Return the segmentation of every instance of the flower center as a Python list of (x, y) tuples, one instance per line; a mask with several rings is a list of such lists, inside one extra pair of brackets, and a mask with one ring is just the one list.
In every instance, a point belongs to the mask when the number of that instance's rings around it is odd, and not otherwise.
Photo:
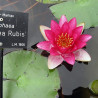
[(57, 43), (57, 45), (63, 48), (67, 48), (71, 46), (72, 46), (73, 42), (73, 38), (69, 37), (69, 34), (65, 33), (64, 35), (62, 32), (62, 34), (58, 36)]

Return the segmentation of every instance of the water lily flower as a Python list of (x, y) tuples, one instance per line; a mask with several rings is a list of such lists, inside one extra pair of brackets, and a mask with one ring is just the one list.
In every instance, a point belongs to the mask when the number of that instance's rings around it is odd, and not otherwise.
[(89, 54), (83, 49), (82, 49), (85, 45), (86, 47), (86, 42), (92, 38), (92, 36), (87, 34), (82, 34), (84, 27), (84, 23), (82, 23), (79, 25), (77, 25), (77, 23), (76, 18), (74, 18), (69, 21), (67, 20), (66, 16), (62, 15), (60, 19), (59, 24), (53, 20), (51, 22), (51, 28), (41, 25), (40, 28), (40, 30), (42, 34), (46, 41), (39, 42), (37, 45), (37, 47), (43, 50), (45, 50), (49, 52), (50, 52), (50, 54), (48, 58), (48, 67), (49, 69), (53, 69), (59, 65), (65, 60), (68, 63), (72, 65), (74, 65), (75, 61), (75, 60), (80, 61), (85, 61), (83, 62), (91, 61), (91, 58)]

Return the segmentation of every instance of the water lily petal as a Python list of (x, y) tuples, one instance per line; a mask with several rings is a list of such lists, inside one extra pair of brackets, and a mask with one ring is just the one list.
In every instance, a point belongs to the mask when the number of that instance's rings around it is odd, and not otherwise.
[(74, 52), (75, 58), (75, 60), (80, 61), (85, 61), (83, 62), (91, 61), (91, 57), (90, 56), (85, 50), (81, 49), (78, 50)]
[(86, 34), (84, 34), (80, 36), (79, 40), (83, 42), (85, 42), (89, 41), (92, 37), (93, 36)]
[(60, 34), (60, 28), (58, 24), (53, 20), (51, 22), (51, 29), (54, 33), (56, 35)]
[(68, 24), (69, 23), (65, 22), (62, 27), (62, 32), (65, 33), (67, 32), (68, 28)]
[(80, 36), (83, 29), (83, 26), (78, 26), (80, 27), (76, 27), (73, 31), (73, 35), (72, 35), (75, 41), (79, 36)]
[(77, 46), (75, 44), (66, 52), (69, 53), (77, 50)]
[(77, 24), (76, 18), (75, 17), (73, 18), (69, 21), (69, 25), (70, 29), (72, 29), (76, 28)]
[(45, 34), (45, 30), (52, 30), (48, 27), (43, 25), (40, 25), (40, 29), (41, 33), (46, 41), (47, 40), (48, 40)]
[(86, 43), (78, 40), (79, 41), (75, 42), (75, 45), (77, 46), (77, 50), (78, 49), (82, 48), (87, 45)]
[(71, 37), (73, 33), (73, 30), (72, 29), (68, 29), (67, 32)]
[(68, 53), (70, 54), (63, 54), (62, 56), (66, 62), (72, 65), (74, 65), (75, 61), (75, 57), (73, 53)]
[(62, 48), (58, 46), (59, 47), (57, 47), (61, 54), (62, 52), (62, 54), (66, 53), (67, 50), (69, 50), (69, 48)]
[(50, 39), (50, 41), (54, 39), (54, 35), (52, 31), (50, 30), (45, 30), (45, 34), (48, 39), (49, 41)]
[(48, 68), (50, 69), (54, 69), (55, 68), (63, 62), (63, 60), (62, 56), (59, 55), (57, 56), (50, 55), (48, 58)]
[(51, 47), (50, 54), (55, 56), (56, 55), (60, 55), (60, 53), (57, 49), (53, 47), (52, 49)]
[(38, 42), (37, 47), (43, 50), (45, 50), (50, 51), (51, 45), (50, 41), (44, 41), (39, 43)]
[(82, 26), (83, 26), (82, 32), (83, 32), (85, 24), (86, 23), (81, 23), (77, 25), (77, 27)]
[(67, 23), (67, 19), (65, 15), (62, 15), (59, 21), (59, 25), (61, 28), (66, 21)]

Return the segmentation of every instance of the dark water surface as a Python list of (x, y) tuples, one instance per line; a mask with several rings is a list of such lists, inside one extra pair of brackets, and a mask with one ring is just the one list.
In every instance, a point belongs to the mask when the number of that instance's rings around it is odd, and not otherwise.
[[(60, 76), (61, 81), (61, 85), (63, 93), (66, 96), (61, 98), (98, 98), (98, 96), (94, 96), (89, 92), (88, 88), (87, 88), (90, 82), (94, 80), (98, 79), (98, 28), (91, 28), (87, 30), (86, 29), (84, 33), (86, 34), (87, 33), (92, 35), (94, 37), (88, 42), (86, 50), (91, 56), (92, 57), (92, 61), (87, 64), (81, 63), (77, 63), (77, 61), (73, 67), (74, 68), (69, 68), (69, 65), (66, 64), (66, 67), (63, 65), (59, 67), (58, 68)], [(2, 10), (15, 11), (21, 12), (25, 12), (29, 13), (29, 27), (28, 45), (28, 49), (31, 49), (31, 46), (39, 42), (44, 40), (39, 30), (39, 26), (42, 25), (50, 26), (50, 21), (53, 19), (55, 19), (48, 8), (51, 5), (46, 5), (38, 3), (37, 3), (33, 0), (0, 0), (0, 7)], [(16, 49), (5, 49), (4, 52), (4, 54), (14, 50), (18, 50)], [(35, 3), (35, 6), (31, 6), (34, 5)]]

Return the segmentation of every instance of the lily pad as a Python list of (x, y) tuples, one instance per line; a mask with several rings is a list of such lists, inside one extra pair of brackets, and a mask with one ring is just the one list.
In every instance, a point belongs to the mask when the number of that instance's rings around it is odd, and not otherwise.
[(45, 4), (51, 4), (60, 3), (64, 1), (69, 1), (67, 0), (35, 0)]
[(95, 95), (98, 95), (98, 80), (94, 80), (94, 81), (90, 83), (89, 88)]
[(21, 50), (23, 51), (18, 51), (12, 52), (4, 56), (4, 61), (3, 59), (4, 66), (4, 70), (3, 77), (5, 78), (4, 83), (4, 89), (3, 94), (4, 98), (56, 98), (57, 92), (60, 87), (60, 81), (59, 76), (57, 70), (49, 70), (47, 66), (47, 58), (43, 57), (36, 53), (31, 51), (25, 51)]
[(69, 20), (74, 17), (76, 17), (78, 24), (82, 22), (83, 23), (84, 21), (85, 25), (85, 29), (92, 27), (94, 27), (98, 26), (98, 0), (74, 0), (76, 1), (70, 0), (72, 1), (65, 2), (58, 4), (54, 5), (51, 7), (50, 8), (50, 9), (54, 15), (57, 19), (61, 19), (60, 18), (63, 14), (66, 15), (66, 16), (68, 19)]

